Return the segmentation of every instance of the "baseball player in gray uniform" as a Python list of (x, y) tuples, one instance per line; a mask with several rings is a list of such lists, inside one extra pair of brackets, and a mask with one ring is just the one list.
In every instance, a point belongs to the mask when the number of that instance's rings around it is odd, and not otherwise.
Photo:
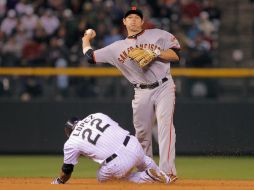
[(91, 46), (90, 41), (96, 36), (96, 32), (92, 29), (87, 29), (82, 39), (83, 51), (90, 63), (108, 63), (118, 68), (127, 79), (133, 84), (135, 91), (134, 98), (132, 102), (133, 114), (133, 121), (137, 137), (147, 155), (152, 157), (152, 128), (157, 125), (158, 131), (159, 157), (160, 155), (159, 168), (172, 177), (173, 181), (177, 179), (176, 175), (175, 158), (175, 146), (176, 138), (175, 129), (173, 123), (173, 116), (175, 104), (175, 85), (170, 72), (170, 62), (179, 61), (179, 54), (180, 46), (178, 40), (170, 33), (166, 31), (158, 29), (151, 29), (143, 30), (142, 26), (144, 22), (142, 12), (134, 6), (124, 16), (123, 21), (128, 33), (128, 37), (123, 40), (117, 41), (101, 49), (93, 50)]
[[(100, 164), (100, 168), (97, 172), (97, 178), (99, 182), (103, 182), (115, 179), (123, 179), (128, 181), (137, 183), (154, 182), (170, 183), (170, 178), (164, 172), (160, 171), (158, 166), (156, 164), (150, 157), (146, 156), (137, 138), (133, 136), (127, 131), (120, 127), (119, 124), (106, 115), (101, 113), (94, 113), (80, 120), (75, 117), (72, 118), (67, 121), (65, 127), (65, 134), (69, 137), (64, 146), (64, 163), (59, 177), (53, 180), (51, 184), (63, 184), (69, 180), (74, 167), (78, 162), (78, 158), (82, 155), (87, 157)], [(130, 173), (133, 167), (137, 167), (138, 172)]]

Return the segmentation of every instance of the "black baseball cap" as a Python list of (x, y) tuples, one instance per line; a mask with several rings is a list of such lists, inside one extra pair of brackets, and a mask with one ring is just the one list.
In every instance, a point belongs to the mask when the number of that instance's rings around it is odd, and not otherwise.
[(143, 14), (141, 10), (137, 9), (137, 7), (136, 6), (132, 6), (130, 10), (129, 10), (125, 13), (124, 18), (128, 17), (130, 14), (134, 14), (138, 15), (142, 20), (143, 18)]

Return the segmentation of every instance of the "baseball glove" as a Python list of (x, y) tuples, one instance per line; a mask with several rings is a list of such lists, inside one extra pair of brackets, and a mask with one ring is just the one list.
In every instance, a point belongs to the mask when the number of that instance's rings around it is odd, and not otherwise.
[(128, 54), (128, 57), (132, 59), (138, 63), (141, 68), (143, 68), (153, 61), (158, 55), (156, 53), (149, 49), (133, 48), (135, 49), (131, 49)]

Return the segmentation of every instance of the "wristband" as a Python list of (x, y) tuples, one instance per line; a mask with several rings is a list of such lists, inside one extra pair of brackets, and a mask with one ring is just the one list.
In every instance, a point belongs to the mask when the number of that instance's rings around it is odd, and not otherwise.
[(157, 50), (154, 50), (154, 52), (158, 58), (160, 56), (161, 52), (159, 49), (155, 49)]
[(90, 46), (83, 48), (83, 54), (87, 54), (85, 53), (90, 49), (92, 49), (92, 47)]

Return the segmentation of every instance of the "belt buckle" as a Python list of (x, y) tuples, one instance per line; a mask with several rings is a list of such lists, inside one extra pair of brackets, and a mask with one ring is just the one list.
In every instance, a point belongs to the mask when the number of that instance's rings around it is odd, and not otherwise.
[(118, 154), (114, 153), (112, 155), (105, 159), (105, 164), (109, 163), (110, 162), (118, 156), (116, 155)]
[(140, 84), (138, 83), (139, 84), (135, 84), (136, 89), (137, 88), (140, 88)]
[(160, 86), (163, 82), (161, 78), (160, 80), (156, 81), (158, 82), (158, 86)]

